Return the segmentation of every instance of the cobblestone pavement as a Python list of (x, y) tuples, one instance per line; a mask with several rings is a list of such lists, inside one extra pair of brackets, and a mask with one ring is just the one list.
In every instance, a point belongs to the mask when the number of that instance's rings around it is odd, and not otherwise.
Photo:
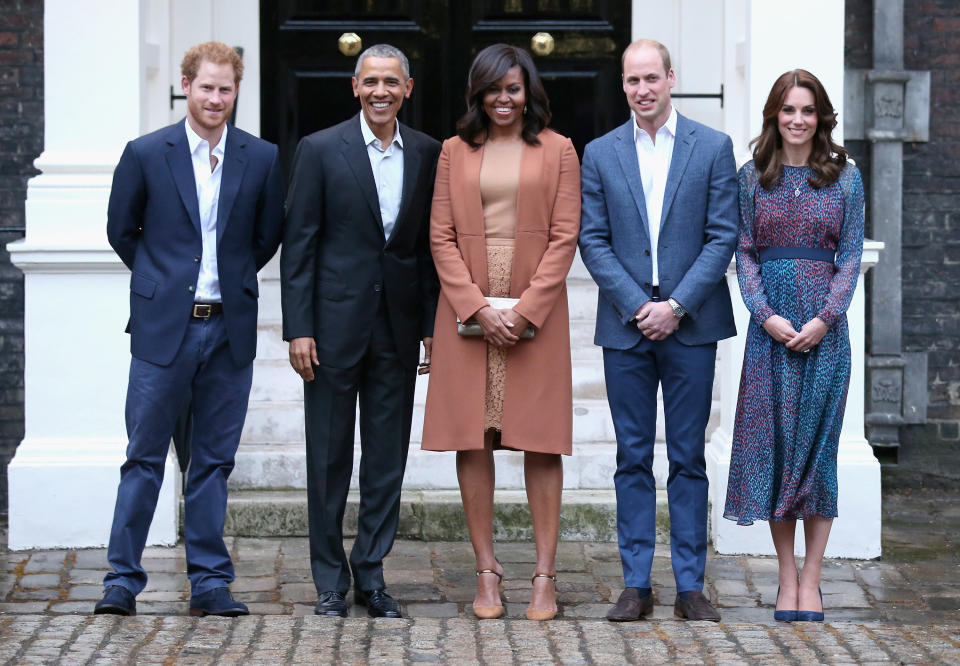
[(709, 555), (706, 592), (717, 602), (723, 623), (687, 623), (672, 616), (674, 592), (668, 547), (658, 547), (653, 576), (657, 605), (650, 621), (610, 624), (602, 616), (621, 590), (622, 578), (615, 544), (561, 542), (558, 557), (560, 616), (549, 624), (525, 621), (535, 551), (531, 543), (498, 543), (497, 554), (504, 566), (507, 615), (505, 620), (477, 622), (470, 611), (475, 582), (472, 551), (468, 543), (400, 541), (384, 564), (389, 591), (404, 604), (404, 620), (369, 619), (355, 606), (346, 620), (312, 616), (316, 593), (310, 579), (306, 538), (228, 540), (236, 567), (235, 596), (248, 604), (253, 616), (235, 619), (188, 617), (189, 593), (183, 547), (147, 549), (143, 563), (149, 574), (148, 588), (137, 598), (139, 616), (128, 618), (90, 615), (107, 567), (104, 549), (19, 552), (0, 551), (0, 663), (170, 663), (185, 664), (380, 663), (415, 662), (504, 664), (519, 663), (619, 664), (624, 663), (960, 663), (960, 501), (935, 489), (884, 497), (884, 559), (875, 561), (825, 561), (823, 586), (827, 623), (778, 624), (771, 620), (777, 585), (776, 562), (774, 558)]

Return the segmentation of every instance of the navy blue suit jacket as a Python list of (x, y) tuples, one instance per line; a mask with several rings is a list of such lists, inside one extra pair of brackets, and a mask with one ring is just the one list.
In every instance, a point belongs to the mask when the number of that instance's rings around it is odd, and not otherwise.
[[(107, 235), (112, 248), (131, 271), (130, 317), (131, 353), (137, 358), (163, 366), (172, 362), (179, 348), (189, 320), (199, 273), (202, 242), (195, 178), (183, 120), (129, 142), (115, 170), (108, 208)], [(257, 271), (275, 254), (281, 238), (283, 215), (283, 182), (276, 146), (230, 125), (226, 141), (217, 222), (217, 263), (226, 327), (232, 359), (238, 367), (251, 363), (255, 355), (258, 293)]]
[[(674, 334), (678, 342), (688, 345), (708, 344), (737, 334), (725, 274), (736, 245), (738, 221), (737, 175), (730, 137), (678, 114), (675, 142), (664, 196), (658, 244), (660, 298), (674, 297), (688, 312)], [(632, 319), (637, 310), (651, 298), (652, 261), (646, 209), (631, 120), (587, 145), (581, 169), (582, 191), (582, 212), (579, 244), (582, 259), (599, 287), (595, 344), (619, 350), (632, 348), (643, 337)]]

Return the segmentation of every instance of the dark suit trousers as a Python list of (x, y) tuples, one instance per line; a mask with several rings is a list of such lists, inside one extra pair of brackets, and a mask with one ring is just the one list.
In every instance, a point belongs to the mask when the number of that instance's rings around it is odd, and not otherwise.
[(716, 343), (686, 347), (671, 336), (657, 343), (644, 338), (633, 348), (625, 350), (603, 349), (606, 384), (617, 441), (617, 467), (614, 478), (617, 498), (618, 540), (626, 587), (651, 587), (650, 576), (655, 546), (656, 487), (652, 470), (657, 413), (657, 388), (662, 386), (669, 471), (667, 485), (670, 519), (671, 556), (677, 591), (702, 590), (705, 564), (708, 485), (704, 455), (705, 430), (710, 414), (716, 350)]
[(123, 585), (136, 596), (144, 587), (148, 578), (140, 563), (163, 478), (164, 465), (178, 414), (184, 406), (184, 396), (192, 394), (193, 431), (190, 444), (191, 456), (185, 491), (184, 531), (188, 573), (193, 595), (230, 584), (235, 572), (222, 536), (227, 502), (227, 479), (232, 470), (246, 413), (252, 378), (252, 363), (238, 369), (231, 357), (222, 314), (205, 319), (191, 319), (178, 352), (170, 365), (161, 366), (134, 357), (131, 362), (126, 404), (126, 420), (129, 442), (121, 476), (108, 550), (108, 559), (113, 570), (106, 575), (104, 585)]
[[(400, 494), (409, 443), (416, 376), (414, 367), (403, 364), (396, 350), (385, 306), (381, 303), (375, 325), (362, 360), (352, 367), (344, 369), (320, 366), (312, 382), (304, 382), (305, 423), (307, 454), (308, 507), (312, 574), (318, 593), (337, 591), (345, 594), (349, 590), (351, 569), (356, 587), (367, 591), (385, 588), (381, 563), (392, 547), (399, 520)], [(359, 473), (360, 499), (357, 536), (348, 563), (343, 546), (342, 525), (353, 465), (355, 423), (358, 395), (360, 419), (361, 458)]]

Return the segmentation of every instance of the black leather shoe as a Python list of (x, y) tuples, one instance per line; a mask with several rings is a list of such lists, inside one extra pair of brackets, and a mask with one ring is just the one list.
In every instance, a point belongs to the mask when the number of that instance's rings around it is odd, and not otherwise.
[(233, 599), (228, 587), (222, 586), (197, 595), (191, 595), (189, 613), (193, 616), (205, 616), (209, 615), (229, 617), (234, 617), (248, 615), (249, 611), (246, 605)]
[(699, 591), (689, 591), (677, 596), (674, 608), (674, 614), (678, 617), (698, 621), (708, 621), (719, 622), (721, 619), (719, 614), (707, 598)]
[(653, 612), (653, 602), (652, 591), (641, 597), (638, 588), (628, 587), (620, 595), (617, 602), (607, 613), (606, 620), (617, 622), (636, 621)]
[(382, 589), (380, 590), (364, 591), (355, 588), (354, 597), (357, 604), (366, 606), (370, 617), (402, 618), (400, 606), (398, 602)]
[(336, 591), (329, 591), (320, 594), (314, 610), (314, 615), (322, 615), (347, 617), (348, 613), (347, 606), (344, 595)]
[(136, 604), (134, 595), (123, 586), (113, 585), (106, 588), (102, 599), (95, 604), (94, 614), (112, 614), (126, 616), (131, 616), (136, 615)]

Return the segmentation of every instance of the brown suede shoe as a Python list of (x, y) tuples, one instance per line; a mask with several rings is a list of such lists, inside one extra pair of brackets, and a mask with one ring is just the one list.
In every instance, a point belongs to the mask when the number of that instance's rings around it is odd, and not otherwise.
[(719, 622), (721, 619), (719, 614), (707, 598), (699, 591), (691, 591), (686, 593), (686, 599), (682, 598), (678, 595), (675, 602), (674, 613), (676, 616), (690, 620)]
[(617, 602), (607, 613), (606, 619), (616, 622), (635, 621), (640, 619), (644, 616), (649, 615), (653, 610), (653, 603), (652, 592), (642, 597), (639, 596), (638, 588), (628, 587), (620, 595)]

